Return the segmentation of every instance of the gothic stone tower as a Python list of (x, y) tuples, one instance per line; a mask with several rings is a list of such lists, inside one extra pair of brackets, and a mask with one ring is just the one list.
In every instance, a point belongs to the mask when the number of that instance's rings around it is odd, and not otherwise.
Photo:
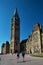
[(32, 32), (32, 53), (37, 53), (37, 52), (41, 53), (41, 30), (42, 28), (40, 24), (39, 23), (34, 25), (34, 30)]
[(15, 53), (20, 51), (20, 19), (18, 15), (17, 9), (16, 9), (12, 18), (11, 27), (11, 33), (10, 46), (10, 53)]

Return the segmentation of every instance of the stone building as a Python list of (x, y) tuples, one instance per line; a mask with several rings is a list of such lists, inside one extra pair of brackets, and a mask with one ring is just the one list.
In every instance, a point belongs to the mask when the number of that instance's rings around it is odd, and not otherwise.
[(5, 45), (4, 43), (2, 46), (2, 54), (13, 53), (19, 52), (22, 51), (20, 52), (25, 51), (27, 53), (39, 53), (43, 52), (43, 30), (42, 26), (38, 23), (34, 25), (34, 30), (33, 28), (32, 33), (28, 38), (28, 39), (23, 40), (20, 45), (20, 19), (18, 14), (17, 9), (16, 9), (12, 18), (11, 23), (11, 27), (10, 40), (10, 44), (6, 44), (8, 43), (7, 41)]
[(2, 54), (6, 54), (6, 47), (5, 43), (3, 43), (1, 48), (1, 52)]
[(11, 31), (10, 44), (10, 53), (15, 53), (20, 51), (20, 19), (18, 14), (17, 9), (16, 9), (12, 18), (11, 25)]
[(42, 29), (42, 34), (41, 35), (42, 39), (42, 43), (41, 46), (42, 50), (41, 50), (43, 53), (43, 31)]
[(9, 53), (10, 45), (8, 41), (6, 41), (6, 54), (8, 54)]
[(42, 26), (39, 24), (35, 24), (34, 26), (34, 30), (32, 32), (31, 36), (29, 37), (27, 42), (26, 43), (26, 52), (29, 53), (41, 53), (43, 50), (43, 37)]
[(8, 54), (9, 52), (9, 50), (10, 46), (8, 41), (5, 42), (7, 43), (3, 43), (1, 49), (1, 53), (4, 54)]
[(32, 36), (29, 36), (27, 41), (26, 44), (26, 53), (31, 53), (32, 45)]
[(25, 51), (26, 53), (26, 45), (27, 39), (23, 40), (22, 40), (20, 44), (20, 52), (21, 52)]
[(42, 31), (41, 33), (42, 28), (40, 24), (35, 24), (34, 26), (34, 30), (32, 32), (32, 38), (33, 48), (33, 52), (40, 52), (41, 54), (41, 37)]

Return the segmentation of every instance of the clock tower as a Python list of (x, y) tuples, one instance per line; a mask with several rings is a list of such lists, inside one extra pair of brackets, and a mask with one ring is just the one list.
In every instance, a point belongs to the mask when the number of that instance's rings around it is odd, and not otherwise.
[(11, 25), (11, 33), (10, 37), (11, 35), (10, 40), (10, 53), (15, 53), (20, 51), (20, 19), (18, 15), (17, 9), (16, 9), (12, 18)]

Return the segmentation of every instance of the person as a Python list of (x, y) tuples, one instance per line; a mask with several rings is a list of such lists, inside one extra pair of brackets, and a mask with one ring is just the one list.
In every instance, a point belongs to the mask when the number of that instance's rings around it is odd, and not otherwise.
[(17, 53), (17, 64), (19, 61), (19, 57), (20, 57), (19, 53)]
[(25, 53), (23, 52), (22, 51), (22, 57), (24, 63), (24, 61)]
[(17, 53), (17, 57), (19, 60), (19, 53)]

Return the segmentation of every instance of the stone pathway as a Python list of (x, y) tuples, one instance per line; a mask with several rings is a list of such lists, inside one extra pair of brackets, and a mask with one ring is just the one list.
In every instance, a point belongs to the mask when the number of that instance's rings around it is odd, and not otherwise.
[(17, 59), (16, 55), (13, 55), (9, 54), (7, 55), (0, 55), (0, 65), (43, 65), (43, 58), (33, 57), (32, 57), (29, 55), (25, 55), (25, 61), (23, 63), (22, 58), (21, 54), (19, 59)]

